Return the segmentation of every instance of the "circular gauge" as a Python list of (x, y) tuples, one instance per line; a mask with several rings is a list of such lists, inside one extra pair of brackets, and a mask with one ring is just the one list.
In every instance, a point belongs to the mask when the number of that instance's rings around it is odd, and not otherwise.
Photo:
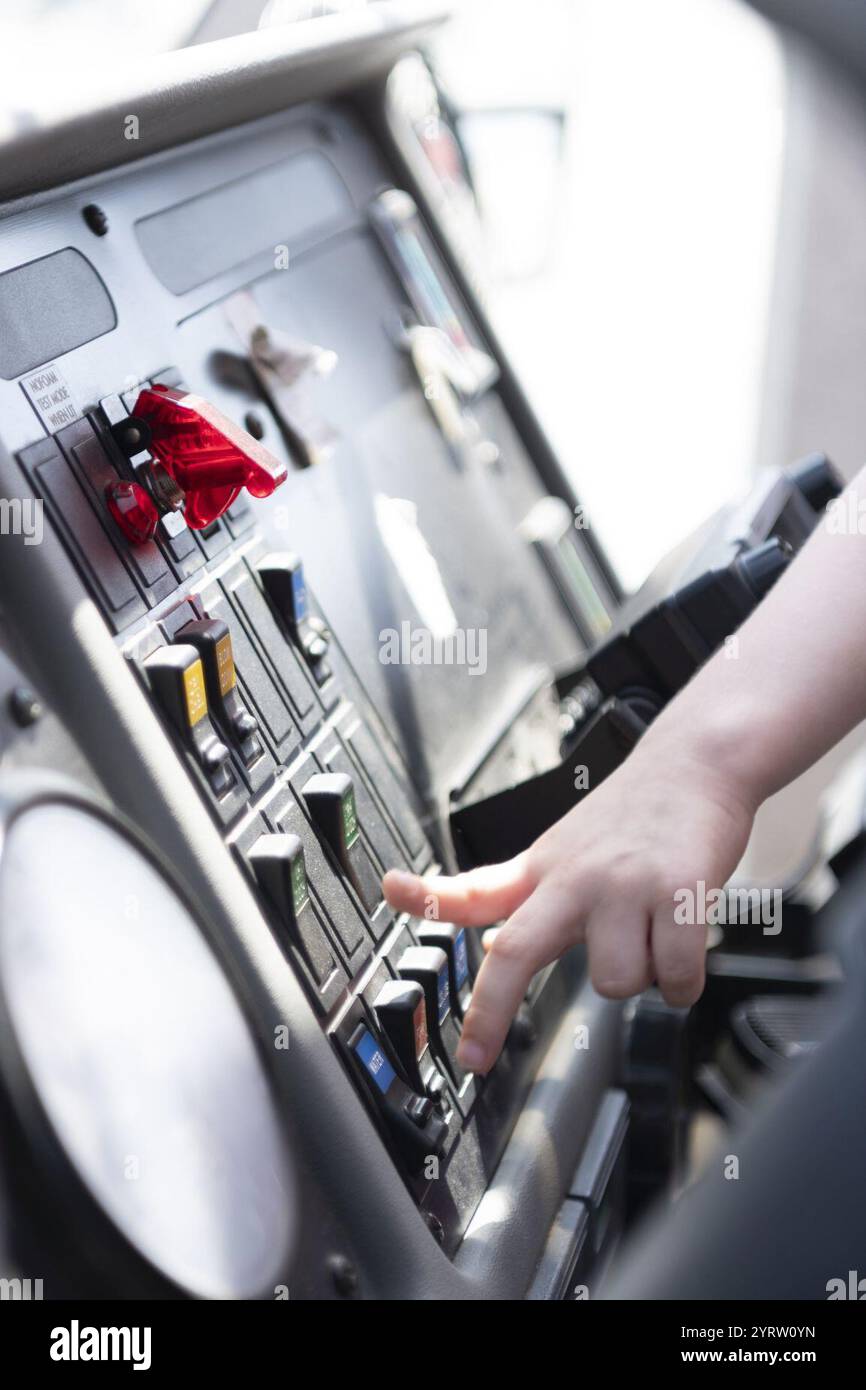
[(122, 829), (85, 801), (32, 797), (4, 807), (0, 861), (0, 1003), (18, 1055), (18, 1075), (8, 1088), (21, 1105), (23, 1084), (88, 1193), (130, 1245), (159, 1272), (189, 1294), (207, 1298), (244, 1298), (266, 1293), (287, 1269), (296, 1211), (289, 1159), (266, 1076), (245, 1016), (190, 911), (149, 857)]

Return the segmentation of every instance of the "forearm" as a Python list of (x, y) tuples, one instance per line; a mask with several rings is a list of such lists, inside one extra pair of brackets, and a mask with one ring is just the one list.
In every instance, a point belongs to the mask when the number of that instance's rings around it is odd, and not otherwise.
[[(807, 768), (866, 716), (866, 469), (862, 470), (840, 501), (841, 513), (825, 518), (790, 568), (726, 647), (716, 654), (655, 722), (647, 738), (657, 748), (664, 740), (675, 759), (694, 760), (718, 772), (755, 806)], [(862, 500), (864, 535), (856, 528)], [(840, 515), (849, 525), (838, 525)]]

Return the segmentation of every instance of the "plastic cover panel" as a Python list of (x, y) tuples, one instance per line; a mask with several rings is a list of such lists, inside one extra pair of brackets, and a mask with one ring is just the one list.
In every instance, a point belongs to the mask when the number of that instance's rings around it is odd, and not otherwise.
[(99, 275), (81, 252), (69, 247), (20, 266), (0, 275), (0, 377), (9, 380), (114, 329), (117, 321), (113, 303)]
[(313, 151), (263, 169), (138, 221), (135, 230), (147, 263), (162, 283), (175, 294), (181, 294), (260, 254), (341, 216), (349, 205), (346, 190), (332, 165), (319, 153)]

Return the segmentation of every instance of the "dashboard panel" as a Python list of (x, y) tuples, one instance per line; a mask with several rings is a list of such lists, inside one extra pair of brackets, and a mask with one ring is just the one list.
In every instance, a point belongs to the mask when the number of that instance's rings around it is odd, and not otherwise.
[[(451, 872), (516, 854), (621, 763), (660, 709), (753, 610), (809, 535), (840, 481), (823, 455), (771, 476), (687, 540), (627, 603), (527, 403), (434, 196), (413, 127), (389, 101), (389, 73), (420, 35), (417, 17), (375, 24), (365, 12), (338, 42), (262, 34), (173, 56), (149, 83), (51, 131), (22, 132), (0, 188), (0, 752), (0, 1270), (43, 1270), (48, 1297), (575, 1300), (596, 1295), (628, 1221), (681, 1177), (693, 1059), (687, 1020), (651, 990), (627, 1004), (600, 999), (588, 983), (582, 946), (535, 976), (491, 1074), (464, 1074), (455, 1055), (481, 952), (479, 934), (440, 920), (435, 898), (422, 918), (393, 913), (381, 894), (387, 868)], [(726, 998), (794, 975), (720, 955)], [(141, 148), (122, 135), (130, 108), (141, 110)]]
[[(570, 1073), (588, 1070), (572, 1043), (577, 1017), (598, 1019), (592, 1081), (562, 1116), (563, 1180), (548, 1193), (524, 1164), (506, 1179), (509, 1202), (522, 1191), (520, 1220), (549, 1224), (615, 1072), (622, 1012), (588, 993), (580, 953), (536, 979), (497, 1068), (483, 1081), (459, 1070), (455, 1049), (480, 949), (476, 938), (443, 922), (396, 917), (381, 897), (380, 876), (389, 867), (454, 867), (450, 804), (496, 753), (498, 776), (530, 776), (559, 760), (560, 713), (553, 672), (579, 664), (585, 639), (520, 524), (548, 494), (501, 391), (498, 352), (360, 107), (347, 102), (310, 102), (9, 207), (0, 222), (0, 315), (8, 326), (0, 370), (4, 494), (20, 506), (16, 553), (7, 548), (3, 611), (10, 694), (35, 690), (41, 713), (26, 734), (12, 720), (3, 765), (35, 761), (74, 778), (76, 790), (43, 793), (122, 820), (183, 892), (246, 1008), (280, 1120), (289, 1133), (318, 1223), (297, 1238), (317, 1248), (297, 1295), (341, 1292), (332, 1265), (377, 1215), (383, 1248), (408, 1247), (396, 1274), (368, 1250), (350, 1290), (418, 1296), (422, 1287), (529, 1287), (536, 1255), (496, 1272), (507, 1223), (491, 1233), (483, 1210), (550, 1049), (558, 1045)], [(162, 402), (203, 403), (262, 447), (281, 483), (265, 498), (239, 491), (226, 511), (205, 526), (188, 525), (166, 473), (167, 444), (142, 406), (163, 391)], [(156, 1252), (138, 1251), (151, 1276), (202, 1293)], [(609, 609), (616, 598), (589, 546), (583, 559)], [(128, 1250), (121, 1263), (132, 1290), (148, 1283)], [(92, 866), (107, 895), (116, 892), (113, 867)], [(11, 788), (12, 804), (26, 821), (32, 793)], [(76, 1278), (65, 1257), (57, 1263), (57, 1288)]]

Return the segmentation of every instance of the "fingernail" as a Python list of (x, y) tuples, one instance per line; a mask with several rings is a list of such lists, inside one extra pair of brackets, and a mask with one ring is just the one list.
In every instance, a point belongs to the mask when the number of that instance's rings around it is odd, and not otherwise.
[(398, 886), (407, 886), (413, 883), (415, 879), (415, 875), (400, 869), (393, 868), (386, 871), (385, 877), (392, 883), (394, 883)]
[(462, 1040), (458, 1047), (457, 1055), (458, 1062), (465, 1070), (476, 1073), (484, 1073), (485, 1069), (486, 1056), (484, 1048), (478, 1043), (471, 1040)]
[(406, 893), (410, 880), (409, 876), (402, 871), (390, 869), (384, 875), (382, 881), (382, 891), (386, 899), (391, 896), (398, 896)]

